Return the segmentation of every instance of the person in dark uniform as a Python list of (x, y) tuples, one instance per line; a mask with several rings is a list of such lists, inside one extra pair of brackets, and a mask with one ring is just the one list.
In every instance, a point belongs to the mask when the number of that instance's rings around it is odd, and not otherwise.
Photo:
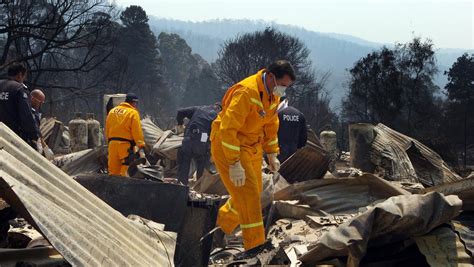
[(19, 136), (37, 150), (36, 143), (39, 137), (39, 130), (36, 125), (31, 109), (29, 95), (24, 84), (23, 83), (26, 78), (27, 72), (26, 68), (21, 63), (13, 63), (8, 69), (8, 78), (6, 79), (0, 80), (0, 121), (5, 124)]
[(41, 112), (41, 106), (44, 102), (45, 100), (45, 96), (43, 92), (39, 89), (34, 89), (36, 90), (31, 91), (30, 95), (31, 111), (34, 117), (37, 128), (39, 129), (42, 115)]
[(221, 110), (221, 106), (218, 102), (209, 106), (196, 106), (179, 109), (177, 113), (177, 125), (176, 129), (178, 134), (183, 131), (184, 118), (188, 118), (189, 122), (184, 130), (184, 138), (182, 142), (182, 145), (178, 152), (178, 180), (186, 185), (188, 184), (189, 174), (191, 161), (194, 159), (197, 166), (197, 178), (201, 177), (205, 168), (209, 166), (210, 162), (210, 138), (211, 124)]
[(279, 123), (278, 137), (280, 149), (280, 153), (278, 159), (283, 162), (292, 155), (299, 149), (305, 146), (307, 141), (307, 127), (305, 118), (303, 114), (297, 109), (293, 107), (288, 105), (288, 99), (283, 99), (280, 104), (278, 109)]
[(38, 151), (42, 154), (49, 160), (53, 160), (54, 158), (54, 154), (52, 150), (48, 147), (41, 133), (40, 127), (42, 115), (41, 112), (41, 107), (43, 103), (44, 103), (46, 98), (44, 93), (39, 89), (35, 89), (30, 93), (30, 97), (31, 111), (35, 120), (36, 125), (39, 135)]

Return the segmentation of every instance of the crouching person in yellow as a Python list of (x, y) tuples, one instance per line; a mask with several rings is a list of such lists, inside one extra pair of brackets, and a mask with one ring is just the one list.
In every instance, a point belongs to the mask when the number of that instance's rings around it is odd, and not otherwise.
[(129, 93), (126, 97), (125, 102), (123, 102), (109, 111), (106, 121), (105, 135), (108, 142), (108, 167), (109, 175), (115, 175), (126, 176), (129, 162), (127, 160), (130, 151), (134, 152), (136, 145), (140, 157), (145, 159), (144, 146), (145, 146), (139, 111), (137, 110), (138, 98), (135, 94)]
[(219, 210), (217, 223), (225, 233), (230, 234), (239, 224), (243, 234), (244, 246), (246, 250), (253, 248), (264, 243), (265, 238), (260, 199), (260, 195), (262, 191), (262, 179), (261, 172), (263, 152), (267, 154), (270, 169), (277, 172), (280, 164), (277, 157), (279, 150), (277, 135), (279, 125), (277, 109), (280, 99), (284, 94), (286, 88), (296, 79), (294, 69), (288, 61), (278, 60), (271, 64), (266, 68), (232, 86), (226, 93), (222, 101), (222, 110), (212, 124), (211, 137), (211, 153), (217, 169), (224, 184), (231, 197), (227, 203)]

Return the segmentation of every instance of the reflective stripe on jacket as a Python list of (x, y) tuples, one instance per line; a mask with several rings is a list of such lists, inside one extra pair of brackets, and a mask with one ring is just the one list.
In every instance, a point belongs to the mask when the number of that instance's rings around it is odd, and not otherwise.
[(250, 76), (229, 88), (222, 101), (222, 110), (212, 124), (211, 141), (218, 136), (218, 140), (222, 144), (225, 156), (229, 164), (230, 164), (240, 159), (240, 154), (242, 149), (255, 149), (256, 146), (261, 146), (266, 153), (278, 153), (279, 149), (277, 135), (279, 124), (277, 110), (280, 98), (272, 95), (268, 95), (263, 82), (262, 76), (265, 70), (261, 70), (254, 75)]

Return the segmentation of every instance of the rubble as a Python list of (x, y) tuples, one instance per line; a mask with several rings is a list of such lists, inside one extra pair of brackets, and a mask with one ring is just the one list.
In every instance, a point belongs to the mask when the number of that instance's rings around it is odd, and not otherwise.
[(46, 143), (52, 150), (56, 154), (66, 154), (71, 153), (69, 135), (68, 128), (64, 126), (62, 122), (59, 121), (54, 118), (49, 117), (49, 118), (41, 118), (40, 129), (41, 133)]
[(351, 178), (343, 178), (312, 180), (291, 185), (275, 193), (274, 200), (298, 200), (298, 204), (308, 205), (312, 210), (321, 211), (334, 215), (341, 214), (350, 214), (359, 212), (359, 209), (364, 208), (376, 201), (399, 195), (409, 195), (410, 193), (374, 175), (366, 173), (359, 177)]
[(459, 181), (444, 184), (424, 189), (423, 189), (421, 193), (436, 192), (442, 193), (445, 195), (457, 195), (463, 202), (463, 210), (470, 211), (474, 211), (474, 175), (467, 178)]
[(107, 166), (107, 147), (104, 146), (93, 149), (88, 149), (73, 153), (57, 157), (53, 160), (53, 164), (60, 168), (64, 172), (71, 176), (76, 176), (80, 174), (86, 174), (99, 173), (104, 172)]
[(184, 137), (176, 135), (170, 130), (164, 131), (152, 122), (150, 118), (146, 118), (142, 120), (142, 126), (145, 139), (145, 143), (148, 149), (153, 153), (168, 159), (171, 160), (176, 161), (177, 157), (177, 150), (181, 145), (183, 138)]
[[(21, 248), (34, 247), (41, 243), (39, 240), (44, 240), (43, 236), (22, 218), (17, 218), (11, 221), (11, 228), (9, 229), (8, 234), (9, 248)], [(46, 242), (46, 247), (50, 244)], [(33, 245), (30, 245), (32, 242), (33, 241)]]
[(220, 177), (218, 173), (212, 174), (207, 170), (205, 169), (201, 178), (196, 181), (192, 187), (192, 189), (198, 192), (223, 196), (228, 194), (226, 189), (223, 183), (221, 182)]
[(24, 218), (39, 231), (68, 262), (73, 265), (135, 265), (142, 266), (149, 265), (172, 266), (173, 262), (176, 234), (170, 232), (152, 231), (146, 226), (140, 226), (132, 222), (106, 204), (36, 152), (2, 123), (0, 124), (0, 195)]
[(284, 162), (282, 164), (279, 173), (290, 183), (292, 183), (322, 178), (325, 175), (329, 168), (330, 158), (320, 143), (317, 137), (310, 131), (308, 134), (308, 141), (305, 147), (301, 148)]
[(451, 170), (438, 154), (418, 141), (395, 131), (380, 123), (375, 126), (368, 124), (354, 124), (350, 125), (349, 130), (351, 153), (351, 166), (358, 168), (364, 172), (378, 173), (387, 180), (415, 183), (421, 183), (426, 187), (438, 185), (448, 182), (457, 181), (463, 179)]
[(416, 244), (420, 251), (426, 259), (427, 263), (431, 266), (472, 266), (472, 260), (470, 255), (466, 252), (465, 247), (456, 232), (448, 227), (439, 227), (431, 232), (422, 236), (415, 237)]
[(402, 241), (411, 237), (420, 236), (428, 233), (436, 227), (459, 215), (461, 210), (462, 202), (457, 196), (444, 196), (436, 192), (423, 195), (418, 195), (398, 196), (390, 198), (370, 208), (366, 211), (335, 229), (324, 234), (318, 242), (305, 254), (300, 259), (304, 264), (313, 265), (322, 260), (333, 257), (348, 256), (347, 263), (350, 266), (358, 266), (362, 258), (366, 253), (368, 246), (380, 246), (395, 242)]
[[(351, 152), (342, 152), (339, 160), (334, 164), (334, 147), (324, 148), (314, 133), (309, 132), (307, 146), (299, 150), (281, 165), (280, 173), (270, 173), (262, 167), (263, 190), (261, 198), (268, 243), (249, 251), (243, 251), (240, 230), (224, 238), (224, 243), (213, 240), (218, 208), (229, 196), (217, 172), (205, 170), (202, 178), (190, 180), (189, 187), (179, 184), (174, 178), (177, 151), (181, 145), (182, 137), (169, 130), (163, 130), (146, 117), (142, 122), (148, 158), (153, 160), (153, 165), (137, 165), (132, 178), (105, 175), (107, 150), (105, 146), (56, 157), (53, 165), (33, 151), (4, 126), (0, 126), (0, 195), (35, 228), (10, 228), (11, 241), (17, 241), (26, 254), (0, 251), (0, 264), (14, 262), (11, 257), (37, 259), (32, 255), (54, 255), (56, 262), (75, 265), (141, 265), (170, 266), (240, 265), (318, 266), (326, 264), (335, 266), (430, 265), (446, 266), (450, 265), (473, 264), (474, 242), (474, 176), (463, 179), (449, 168), (439, 155), (416, 140), (382, 125), (357, 124), (350, 127)], [(43, 126), (49, 141), (64, 150), (64, 134), (68, 129), (55, 119), (48, 119)], [(334, 142), (332, 133), (326, 133), (327, 137)], [(1, 210), (9, 205), (0, 205)]]
[(320, 141), (322, 146), (327, 153), (327, 154), (329, 158), (329, 165), (328, 167), (329, 171), (334, 172), (336, 168), (335, 163), (336, 165), (337, 153), (337, 137), (335, 132), (333, 131), (324, 131), (320, 133)]

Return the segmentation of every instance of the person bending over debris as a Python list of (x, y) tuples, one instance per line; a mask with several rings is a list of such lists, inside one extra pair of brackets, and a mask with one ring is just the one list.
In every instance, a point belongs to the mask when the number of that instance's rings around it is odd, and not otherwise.
[(31, 111), (35, 120), (35, 122), (40, 138), (39, 136), (37, 147), (38, 145), (38, 152), (44, 155), (48, 160), (52, 160), (54, 159), (54, 155), (53, 151), (49, 148), (45, 142), (40, 130), (41, 116), (41, 110), (40, 112), (41, 106), (45, 100), (45, 96), (43, 92), (39, 89), (34, 89), (30, 94)]
[(217, 169), (224, 184), (231, 197), (219, 211), (217, 223), (225, 233), (230, 234), (239, 224), (243, 234), (244, 246), (246, 250), (256, 247), (264, 243), (265, 238), (260, 199), (260, 195), (262, 191), (262, 179), (261, 172), (263, 152), (267, 154), (270, 170), (278, 172), (280, 165), (277, 156), (279, 149), (277, 136), (278, 124), (277, 106), (287, 87), (291, 85), (296, 78), (292, 65), (287, 60), (278, 60), (253, 75), (246, 78), (228, 89), (222, 101), (222, 110), (212, 124), (211, 137), (211, 153)]
[(221, 110), (221, 106), (219, 102), (214, 104), (209, 106), (198, 106), (183, 108), (178, 110), (176, 119), (177, 123), (176, 129), (178, 134), (183, 131), (184, 118), (188, 118), (189, 122), (184, 130), (184, 137), (181, 148), (178, 151), (178, 180), (187, 186), (188, 183), (191, 160), (195, 160), (197, 167), (197, 178), (201, 177), (205, 168), (210, 164), (210, 142), (209, 137), (211, 128), (211, 124)]
[(0, 81), (0, 121), (4, 123), (20, 137), (34, 148), (36, 149), (36, 142), (39, 137), (39, 130), (36, 126), (35, 121), (31, 112), (31, 108), (26, 86), (22, 83), (25, 81), (27, 74), (27, 70), (21, 63), (13, 63), (8, 69), (8, 78)]
[(305, 118), (303, 114), (299, 110), (292, 106), (288, 106), (288, 99), (282, 99), (282, 101), (278, 108), (279, 124), (278, 137), (280, 148), (280, 153), (278, 157), (280, 162), (284, 162), (287, 158), (294, 154), (297, 150), (305, 146), (307, 141), (307, 127)]
[(129, 164), (133, 162), (136, 158), (135, 147), (138, 147), (138, 153), (140, 158), (145, 158), (145, 154), (144, 149), (145, 145), (140, 118), (139, 112), (137, 108), (138, 102), (138, 97), (132, 93), (126, 95), (125, 102), (120, 103), (118, 106), (111, 109), (107, 116), (106, 121), (105, 135), (108, 141), (108, 167), (109, 175), (117, 175), (126, 176)]

